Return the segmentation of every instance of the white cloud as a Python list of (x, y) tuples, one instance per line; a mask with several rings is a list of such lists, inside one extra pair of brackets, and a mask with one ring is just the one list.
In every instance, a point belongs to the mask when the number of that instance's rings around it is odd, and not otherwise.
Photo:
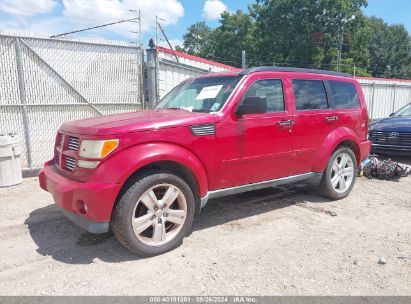
[(206, 0), (203, 9), (203, 15), (206, 19), (210, 20), (214, 20), (219, 19), (221, 15), (224, 11), (228, 11), (228, 7), (220, 0)]
[(23, 17), (32, 16), (41, 13), (48, 13), (52, 11), (57, 2), (54, 0), (0, 0), (0, 11), (14, 15)]
[[(63, 13), (73, 26), (79, 27), (90, 26), (107, 23), (123, 19), (127, 19), (137, 17), (137, 14), (129, 11), (130, 9), (135, 10), (141, 9), (142, 13), (142, 31), (146, 32), (155, 26), (155, 17), (156, 15), (165, 20), (160, 23), (165, 26), (171, 24), (176, 24), (180, 18), (184, 16), (184, 9), (180, 1), (176, 0), (88, 0), (87, 2), (83, 0), (63, 0), (64, 9)], [(129, 31), (138, 31), (138, 23), (125, 22), (105, 29), (125, 36), (136, 36)]]
[[(142, 31), (147, 32), (155, 28), (155, 16), (157, 15), (162, 19), (161, 23), (164, 27), (171, 24), (176, 24), (180, 18), (184, 16), (184, 10), (183, 6), (179, 0), (62, 0), (61, 5), (61, 12), (55, 16), (33, 20), (21, 17), (25, 17), (30, 10), (31, 14), (35, 12), (39, 13), (41, 7), (43, 14), (53, 7), (49, 8), (44, 4), (58, 0), (0, 0), (0, 9), (10, 14), (9, 18), (0, 21), (0, 27), (9, 29), (33, 32), (39, 32), (53, 34), (76, 30), (125, 19), (129, 19), (138, 16), (137, 13), (129, 12), (130, 9), (142, 11)], [(106, 27), (98, 30), (90, 31), (90, 34), (96, 36), (104, 36), (108, 33), (114, 33), (126, 37), (131, 37), (136, 38), (136, 34), (129, 31), (138, 32), (138, 23), (126, 22), (119, 24)], [(22, 9), (26, 2), (29, 4), (26, 8)]]
[[(173, 48), (174, 50), (176, 46), (181, 46), (182, 48), (183, 44), (183, 40), (177, 39), (169, 39), (169, 41), (171, 45)], [(169, 47), (168, 43), (164, 40), (163, 39), (159, 41), (159, 45), (166, 48), (170, 48)]]

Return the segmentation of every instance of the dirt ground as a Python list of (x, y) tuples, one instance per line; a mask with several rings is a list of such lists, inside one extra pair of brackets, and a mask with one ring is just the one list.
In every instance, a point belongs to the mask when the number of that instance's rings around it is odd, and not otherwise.
[[(83, 231), (63, 216), (53, 204), (52, 196), (40, 189), (36, 178), (28, 178), (19, 186), (0, 189), (0, 295), (369, 295), (411, 295), (411, 176), (397, 182), (359, 179), (349, 197), (340, 201), (327, 201), (303, 186), (281, 187), (258, 191), (211, 201), (195, 221), (192, 233), (179, 248), (166, 254), (151, 258), (138, 258), (127, 251), (110, 235), (95, 236)], [(381, 258), (387, 263), (378, 263)]]

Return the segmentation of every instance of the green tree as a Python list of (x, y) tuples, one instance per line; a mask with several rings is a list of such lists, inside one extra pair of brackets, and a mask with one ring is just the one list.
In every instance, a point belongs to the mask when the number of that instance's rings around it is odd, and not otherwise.
[(353, 39), (359, 38), (354, 33), (364, 25), (364, 19), (361, 7), (367, 5), (367, 0), (259, 0), (249, 9), (256, 22), (256, 33), (260, 38), (259, 42), (260, 58), (256, 57), (256, 61), (261, 61), (265, 63), (273, 62), (300, 66), (329, 67), (336, 65), (342, 36), (346, 36), (343, 42), (343, 54), (348, 55), (350, 51), (356, 58), (345, 57), (345, 62), (359, 60), (366, 63), (367, 58), (357, 58), (361, 55), (367, 57), (366, 47), (356, 43), (355, 45), (364, 49), (358, 52), (353, 50), (347, 43), (348, 38)]
[(241, 10), (233, 14), (226, 12), (222, 13), (220, 21), (220, 26), (213, 30), (206, 26), (205, 22), (201, 22), (194, 24), (188, 28), (187, 32), (183, 37), (183, 47), (181, 50), (191, 54), (223, 62), (236, 66), (241, 66), (241, 51), (244, 50), (248, 53), (254, 52), (256, 46), (254, 28), (254, 23), (249, 14), (245, 14)]
[(203, 52), (206, 45), (208, 44), (211, 31), (210, 27), (208, 27), (204, 21), (191, 25), (187, 30), (187, 33), (183, 35), (183, 48), (179, 47), (177, 49), (188, 53), (193, 55), (202, 56), (206, 55)]
[(208, 58), (214, 59), (218, 61), (223, 61), (238, 67), (241, 67), (241, 51), (245, 50), (247, 54), (254, 54), (256, 47), (256, 36), (254, 32), (254, 24), (252, 19), (249, 14), (246, 14), (241, 11), (237, 11), (236, 13), (232, 14), (225, 12), (221, 15), (220, 21), (221, 25), (214, 30), (210, 35), (210, 41), (205, 47), (205, 52)]
[[(409, 34), (402, 25), (387, 25), (382, 19), (365, 17), (362, 10), (367, 4), (367, 0), (258, 0), (249, 7), (249, 14), (238, 11), (234, 13), (224, 12), (221, 16), (220, 25), (212, 31), (203, 21), (192, 25), (184, 36), (184, 46), (183, 51), (203, 57), (241, 67), (241, 50), (247, 51), (247, 61), (249, 66), (266, 65), (280, 65), (300, 67), (310, 67), (339, 70), (360, 75), (370, 75), (386, 77), (411, 78), (411, 39)], [(338, 58), (341, 50), (341, 60)]]
[(403, 25), (389, 25), (381, 19), (372, 16), (369, 20), (369, 25), (372, 30), (369, 40), (369, 51), (371, 55), (370, 69), (369, 69), (374, 76), (384, 77), (407, 78), (411, 78), (411, 48), (410, 50), (411, 42), (409, 34)]

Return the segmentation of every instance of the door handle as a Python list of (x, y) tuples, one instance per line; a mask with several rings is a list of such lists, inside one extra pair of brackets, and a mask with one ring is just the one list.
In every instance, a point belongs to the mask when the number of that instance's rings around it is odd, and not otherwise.
[(338, 117), (336, 116), (327, 116), (326, 119), (328, 121), (337, 121), (338, 119)]
[(281, 126), (284, 125), (293, 125), (294, 123), (294, 121), (292, 120), (284, 120), (282, 121), (278, 121), (277, 124)]

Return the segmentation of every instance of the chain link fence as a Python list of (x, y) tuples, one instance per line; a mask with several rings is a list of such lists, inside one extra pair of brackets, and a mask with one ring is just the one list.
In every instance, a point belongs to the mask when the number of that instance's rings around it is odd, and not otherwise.
[[(62, 123), (78, 119), (130, 111), (138, 111), (144, 109), (144, 82), (146, 87), (149, 99), (152, 103), (164, 95), (176, 85), (185, 79), (206, 73), (237, 69), (227, 65), (179, 52), (159, 47), (147, 62), (147, 81), (143, 79), (144, 53), (138, 47), (121, 42), (115, 41), (60, 39), (5, 34), (0, 32), (0, 134), (17, 133), (23, 135), (24, 151), (22, 156), (23, 168), (40, 168), (44, 162), (52, 157), (53, 147), (56, 131)], [(411, 82), (358, 77), (366, 98), (371, 119), (385, 117), (411, 101)]]
[(34, 168), (41, 167), (45, 161), (52, 157), (54, 140), (57, 128), (64, 122), (83, 118), (123, 112), (140, 110), (144, 107), (141, 88), (142, 68), (141, 52), (138, 47), (117, 43), (40, 38), (36, 37), (25, 37), (0, 34), (0, 134), (15, 133), (24, 135), (24, 153), (22, 157), (22, 164), (24, 168)]

